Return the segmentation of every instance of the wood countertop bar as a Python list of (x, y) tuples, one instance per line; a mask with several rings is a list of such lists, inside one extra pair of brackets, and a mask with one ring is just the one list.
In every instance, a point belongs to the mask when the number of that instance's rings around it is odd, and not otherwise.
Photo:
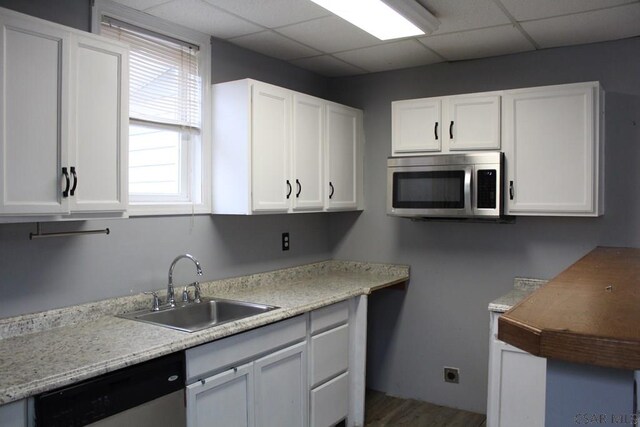
[(629, 248), (597, 247), (499, 318), (498, 338), (537, 356), (579, 363), (632, 370), (640, 370), (640, 249)]

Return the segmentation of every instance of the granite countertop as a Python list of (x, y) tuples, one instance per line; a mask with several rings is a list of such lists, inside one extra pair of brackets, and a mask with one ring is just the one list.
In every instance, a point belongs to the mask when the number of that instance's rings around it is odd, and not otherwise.
[(274, 305), (282, 308), (193, 333), (188, 333), (146, 323), (114, 317), (118, 314), (150, 306), (150, 297), (139, 295), (119, 298), (0, 320), (0, 405), (14, 401), (118, 369), (291, 317), (356, 296), (366, 294), (378, 289), (407, 281), (409, 277), (409, 266), (338, 261), (327, 261), (319, 263), (201, 284), (204, 295)]
[(494, 312), (503, 313), (509, 310), (518, 303), (545, 284), (546, 284), (548, 280), (525, 278), (514, 278), (514, 288), (506, 294), (490, 302), (488, 306), (488, 310)]

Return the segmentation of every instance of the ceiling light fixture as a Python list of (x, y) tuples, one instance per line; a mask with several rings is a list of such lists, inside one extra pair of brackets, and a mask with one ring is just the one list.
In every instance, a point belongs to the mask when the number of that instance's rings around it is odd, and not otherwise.
[(439, 26), (439, 21), (422, 6), (414, 0), (310, 0), (315, 3), (364, 30), (381, 40), (385, 40), (429, 34)]

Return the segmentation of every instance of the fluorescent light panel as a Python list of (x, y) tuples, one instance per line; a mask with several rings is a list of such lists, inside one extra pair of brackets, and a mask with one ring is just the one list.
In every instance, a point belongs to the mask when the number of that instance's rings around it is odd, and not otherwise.
[(315, 3), (371, 34), (381, 40), (386, 40), (421, 35), (425, 34), (424, 32), (393, 9), (380, 0), (310, 0)]

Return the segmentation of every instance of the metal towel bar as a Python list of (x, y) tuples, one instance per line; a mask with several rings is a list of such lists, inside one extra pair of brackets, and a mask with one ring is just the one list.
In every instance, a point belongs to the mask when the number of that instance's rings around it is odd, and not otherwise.
[(37, 228), (36, 233), (30, 233), (29, 238), (30, 240), (42, 238), (57, 237), (62, 237), (75, 236), (97, 234), (110, 234), (110, 228), (94, 230), (70, 231), (66, 232), (58, 232), (42, 233), (41, 230), (40, 223), (36, 223)]

